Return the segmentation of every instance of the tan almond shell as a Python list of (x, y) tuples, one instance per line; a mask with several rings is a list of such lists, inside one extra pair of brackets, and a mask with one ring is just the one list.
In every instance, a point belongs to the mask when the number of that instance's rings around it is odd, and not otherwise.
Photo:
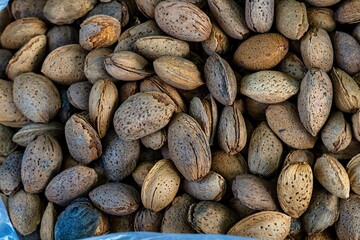
[(54, 229), (56, 222), (57, 218), (57, 214), (54, 203), (50, 202), (48, 202), (48, 204), (46, 207), (41, 220), (40, 229), (40, 235), (41, 239), (54, 239)]
[(245, 160), (240, 153), (233, 155), (228, 154), (223, 151), (218, 150), (212, 153), (212, 157), (211, 170), (218, 173), (222, 176), (230, 183), (234, 180), (235, 177), (239, 175), (248, 173), (248, 168), (247, 164)]
[(354, 193), (359, 194), (360, 192), (360, 154), (354, 156), (348, 163), (346, 167), (350, 182), (351, 189)]

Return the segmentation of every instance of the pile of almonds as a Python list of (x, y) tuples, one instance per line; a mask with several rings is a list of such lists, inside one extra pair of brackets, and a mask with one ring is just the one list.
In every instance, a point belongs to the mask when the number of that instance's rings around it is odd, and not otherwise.
[(360, 239), (360, 0), (106, 0), (13, 0), (0, 14), (0, 194), (6, 204), (13, 226), (24, 239), (77, 239), (117, 232), (140, 231), (171, 233), (202, 233), (225, 234), (263, 239)]

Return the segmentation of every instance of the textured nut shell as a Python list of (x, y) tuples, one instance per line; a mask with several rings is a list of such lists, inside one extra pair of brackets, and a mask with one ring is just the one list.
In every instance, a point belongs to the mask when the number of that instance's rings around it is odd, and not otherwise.
[(220, 201), (224, 194), (225, 194), (226, 188), (226, 180), (219, 174), (215, 172), (211, 171), (201, 180), (199, 181), (190, 181), (186, 179), (184, 179), (181, 186), (184, 191), (193, 197), (199, 200), (218, 201)]
[(281, 172), (277, 181), (277, 194), (280, 205), (284, 212), (294, 218), (299, 218), (307, 209), (310, 203), (311, 198), (313, 190), (313, 173), (311, 167), (307, 163), (303, 162), (296, 162), (287, 165), (283, 168)]
[(136, 189), (129, 185), (122, 183), (118, 183), (112, 182), (114, 183), (107, 183), (98, 187), (94, 189), (89, 193), (89, 197), (96, 207), (108, 214), (120, 216), (125, 215), (131, 214), (137, 210), (140, 204), (140, 194)]
[(273, 0), (260, 0), (256, 1), (248, 0), (245, 3), (245, 18), (247, 25), (251, 30), (256, 32), (263, 33), (267, 32), (270, 30), (273, 23), (275, 7), (275, 1)]
[(301, 83), (297, 103), (300, 120), (309, 133), (313, 136), (316, 136), (327, 120), (331, 109), (333, 97), (333, 87), (330, 79), (326, 72), (319, 69), (313, 68), (308, 71)]
[(354, 137), (356, 140), (360, 142), (360, 110), (359, 110), (355, 113), (354, 113), (351, 119), (352, 119), (352, 126)]
[(237, 92), (237, 86), (236, 77), (231, 67), (225, 59), (221, 58), (218, 54), (215, 53), (207, 58), (204, 68), (204, 73), (207, 87), (214, 98), (224, 105), (232, 105), (235, 100)]
[(314, 164), (314, 155), (311, 151), (307, 150), (293, 150), (289, 152), (285, 159), (283, 163), (283, 167), (284, 167), (289, 164), (297, 162), (305, 162), (311, 166), (312, 168)]
[(78, 197), (88, 192), (94, 185), (97, 182), (98, 178), (97, 174), (94, 169), (84, 166), (76, 166), (65, 170), (60, 173), (53, 178), (46, 187), (45, 194), (48, 200), (62, 206), (69, 204), (73, 200)]
[(84, 67), (84, 73), (89, 82), (93, 84), (97, 81), (100, 80), (105, 79), (109, 79), (114, 80), (111, 75), (106, 72), (105, 65), (104, 60), (105, 60), (107, 56), (114, 52), (113, 51), (113, 50), (109, 48), (100, 48), (92, 51), (87, 55), (85, 60)]
[(89, 111), (89, 97), (92, 86), (92, 84), (88, 81), (82, 81), (84, 82), (79, 82), (71, 84), (67, 91), (67, 95), (68, 99), (72, 106), (73, 106), (78, 109), (86, 111)]
[(267, 104), (273, 104), (280, 103), (288, 99), (299, 91), (299, 82), (294, 79), (288, 75), (279, 71), (269, 70), (258, 71), (258, 72), (247, 75), (241, 79), (239, 90), (240, 93), (253, 99), (256, 101)]
[(42, 209), (41, 208), (41, 202), (40, 197), (36, 194), (27, 193), (21, 189), (15, 194), (9, 197), (8, 202), (8, 209), (10, 218), (13, 225), (18, 232), (23, 235), (27, 235), (35, 231), (37, 227), (41, 220)]
[(152, 70), (149, 69), (148, 65), (148, 61), (140, 55), (136, 53), (128, 51), (119, 51), (112, 54), (110, 54), (104, 61), (106, 71), (113, 77), (116, 79), (126, 81), (134, 81), (143, 79), (153, 74)]
[(239, 218), (238, 218), (237, 214), (230, 209), (224, 205), (220, 203), (211, 201), (202, 201), (191, 205), (188, 212), (188, 221), (196, 231), (200, 233), (211, 234), (225, 234), (229, 230), (232, 225), (237, 222)]
[(158, 3), (162, 1), (163, 0), (135, 0), (137, 7), (142, 14), (148, 18), (154, 18), (154, 14), (155, 8)]
[(354, 193), (359, 194), (360, 192), (360, 154), (359, 154), (355, 156), (349, 161), (349, 162), (346, 167), (350, 182), (351, 188), (351, 189)]
[(13, 91), (14, 101), (19, 110), (29, 119), (34, 122), (43, 123), (47, 123), (55, 117), (61, 106), (60, 94), (58, 90), (54, 84), (47, 78), (41, 75), (29, 72), (30, 73), (25, 73), (18, 76), (14, 79)]
[(74, 159), (84, 164), (88, 164), (92, 161), (98, 158), (102, 153), (102, 147), (101, 143), (100, 138), (96, 131), (84, 117), (79, 114), (73, 114), (65, 124), (65, 136), (67, 145), (70, 153)]
[(40, 235), (41, 239), (54, 239), (54, 229), (57, 218), (57, 213), (54, 205), (52, 202), (48, 202), (48, 204), (44, 212), (41, 220), (40, 229)]
[(191, 90), (195, 89), (204, 84), (203, 80), (201, 76), (201, 73), (196, 65), (192, 62), (186, 59), (180, 57), (172, 56), (162, 56), (154, 61), (153, 64), (155, 72), (162, 80), (173, 87), (185, 90)]
[(232, 182), (235, 177), (239, 175), (244, 174), (248, 172), (247, 165), (246, 161), (245, 160), (241, 155), (240, 153), (235, 155), (226, 154), (225, 152), (221, 151), (215, 151), (212, 155), (212, 161), (211, 170), (216, 172), (218, 173), (225, 178), (228, 182)]
[(161, 148), (165, 143), (167, 141), (166, 132), (164, 129), (162, 129), (141, 138), (141, 140), (142, 144), (147, 148), (149, 148), (153, 150), (157, 150)]
[(333, 68), (331, 72), (331, 77), (334, 89), (334, 101), (337, 108), (344, 112), (352, 113), (359, 109), (360, 109), (360, 85), (357, 84), (354, 79), (345, 72), (339, 68)]
[(286, 55), (288, 51), (289, 44), (287, 39), (280, 34), (276, 33), (265, 33), (253, 36), (241, 43), (237, 49), (234, 55), (234, 63), (239, 66), (251, 71), (255, 71), (259, 70), (270, 69), (277, 65)]
[(4, 161), (0, 167), (0, 191), (6, 195), (11, 195), (15, 193), (18, 189), (20, 187), (21, 181), (21, 165), (23, 154), (23, 153), (19, 151), (15, 151), (7, 156)]
[(24, 125), (28, 122), (27, 118), (23, 115), (17, 107), (14, 102), (13, 95), (13, 82), (0, 79), (0, 123), (6, 126), (15, 127), (20, 127)]
[(161, 225), (161, 232), (166, 233), (194, 233), (195, 231), (187, 221), (188, 211), (190, 205), (196, 203), (195, 199), (186, 194), (182, 194), (174, 199), (165, 212), (163, 218)]
[(334, 224), (337, 220), (339, 216), (339, 198), (326, 191), (324, 188), (319, 190), (314, 190), (312, 198), (310, 204), (307, 210), (302, 217), (302, 226), (306, 232), (310, 235), (322, 232), (326, 229)]
[(300, 120), (297, 112), (294, 105), (289, 102), (284, 102), (279, 104), (274, 105), (270, 105), (266, 111), (266, 116), (267, 122), (269, 126), (272, 130), (283, 142), (291, 147), (298, 149), (309, 149), (314, 147), (316, 140), (310, 133), (309, 134), (302, 124)]
[(360, 71), (360, 58), (357, 57), (360, 55), (360, 43), (357, 42), (355, 38), (354, 38), (349, 34), (344, 32), (336, 31), (332, 35), (332, 40), (334, 51), (335, 61), (340, 68), (349, 74), (354, 74)]
[(286, 37), (292, 40), (299, 40), (304, 34), (308, 29), (309, 25), (307, 17), (307, 13), (305, 4), (301, 2), (294, 0), (281, 0), (276, 2), (275, 10), (276, 14), (275, 21), (276, 29), (282, 34)]
[(314, 27), (321, 28), (327, 31), (328, 32), (330, 32), (334, 30), (336, 26), (336, 23), (334, 19), (334, 12), (329, 8), (319, 8), (316, 7), (312, 8), (308, 8), (307, 11), (307, 15), (309, 23), (309, 25)]
[(25, 191), (29, 193), (39, 193), (43, 191), (46, 187), (49, 181), (59, 172), (63, 158), (62, 151), (60, 144), (55, 138), (50, 135), (41, 135), (35, 139), (27, 145), (23, 157), (21, 165), (21, 177), (24, 188)]
[(211, 164), (211, 153), (209, 143), (205, 134), (195, 119), (188, 115), (183, 113), (178, 113), (170, 123), (168, 129), (168, 146), (171, 160), (173, 161), (176, 167), (186, 179), (194, 181), (200, 180), (207, 175), (210, 170)]
[(222, 29), (227, 34), (231, 37), (239, 40), (243, 40), (249, 35), (250, 31), (247, 25), (246, 25), (244, 9), (234, 0), (229, 0), (225, 1), (221, 0), (208, 0), (208, 4), (211, 11), (214, 17)]
[(339, 206), (340, 211), (339, 220), (336, 222), (335, 227), (336, 232), (338, 237), (342, 240), (358, 239), (360, 236), (359, 218), (360, 212), (360, 196), (352, 193), (348, 199), (341, 199), (340, 202), (340, 208)]
[(134, 50), (133, 48), (133, 44), (139, 39), (143, 37), (150, 36), (154, 36), (163, 34), (163, 32), (158, 26), (155, 22), (154, 20), (150, 20), (143, 23), (137, 25), (128, 29), (121, 34), (118, 40), (118, 43), (114, 51), (114, 52), (125, 51), (129, 51)]
[(236, 177), (232, 183), (232, 191), (235, 197), (240, 200), (242, 204), (251, 209), (259, 211), (268, 210), (277, 210), (276, 197), (274, 194), (274, 190), (273, 185), (258, 177), (254, 175), (246, 174), (241, 174)]
[(47, 30), (46, 25), (43, 21), (37, 18), (31, 17), (17, 20), (11, 23), (6, 27), (1, 35), (0, 40), (2, 47), (9, 49), (18, 49), (25, 45), (29, 40), (36, 36), (45, 34)]
[(124, 141), (120, 139), (114, 131), (110, 131), (105, 137), (103, 141), (103, 153), (101, 156), (101, 160), (108, 179), (112, 181), (120, 181), (131, 174), (134, 170), (138, 161), (140, 153), (140, 144), (138, 140), (132, 141)]
[(90, 122), (95, 129), (98, 133), (100, 138), (103, 138), (106, 134), (112, 122), (113, 116), (118, 106), (118, 93), (116, 85), (112, 81), (108, 80), (99, 80), (92, 86), (89, 97), (89, 112)]
[(139, 187), (142, 187), (144, 180), (146, 176), (151, 169), (154, 165), (154, 163), (145, 161), (144, 162), (140, 162), (132, 172), (131, 175), (132, 177)]
[(83, 70), (87, 51), (82, 48), (79, 44), (70, 44), (58, 48), (51, 52), (45, 59), (42, 66), (41, 72), (46, 76), (55, 82), (62, 85), (70, 85), (73, 83), (82, 81), (86, 80), (86, 78)]
[(165, 93), (166, 94), (170, 97), (174, 104), (176, 113), (183, 112), (187, 112), (187, 108), (182, 98), (176, 89), (163, 81), (158, 77), (158, 76), (154, 75), (152, 76), (147, 78), (142, 81), (140, 85), (140, 91), (143, 92), (147, 92), (152, 91)]
[(332, 240), (333, 238), (333, 234), (326, 230), (324, 231), (323, 232), (310, 235), (309, 234), (306, 238), (306, 240)]
[(79, 42), (82, 47), (87, 50), (91, 50), (97, 48), (108, 47), (114, 44), (117, 40), (120, 35), (121, 31), (121, 24), (117, 19), (107, 15), (95, 15), (85, 19), (83, 23), (80, 25), (79, 38)]
[(189, 53), (190, 49), (189, 44), (185, 42), (171, 37), (163, 36), (149, 36), (138, 39), (134, 44), (135, 51), (150, 60), (154, 60), (162, 56), (171, 56), (186, 57)]
[(46, 44), (47, 40), (45, 35), (39, 35), (31, 39), (19, 50), (15, 54), (10, 60), (8, 64), (6, 69), (6, 73), (9, 79), (14, 80), (15, 77), (23, 73), (30, 72), (37, 70), (42, 61), (45, 56), (46, 50)]
[(172, 202), (176, 195), (178, 191), (180, 183), (180, 175), (170, 160), (163, 159), (157, 162), (151, 169), (146, 176), (144, 180), (141, 190), (141, 199), (144, 207), (153, 211), (158, 212), (165, 208)]
[(228, 231), (227, 235), (234, 235), (246, 237), (250, 237), (264, 239), (285, 239), (290, 231), (291, 217), (285, 214), (279, 212), (269, 211), (263, 211), (249, 216), (243, 219), (237, 223)]
[(213, 23), (212, 24), (212, 30), (210, 35), (208, 39), (202, 42), (201, 41), (202, 48), (208, 55), (212, 55), (213, 53), (222, 54), (223, 54), (228, 51), (230, 43), (229, 42), (229, 38), (217, 24)]
[(335, 157), (325, 154), (324, 154), (319, 158), (317, 159), (314, 168), (314, 174), (319, 183), (327, 190), (331, 193), (340, 198), (348, 198), (350, 190), (350, 184), (349, 177), (345, 169), (339, 161)]
[(263, 176), (268, 177), (274, 174), (278, 169), (280, 165), (283, 149), (282, 143), (269, 127), (266, 122), (262, 122), (253, 132), (250, 141), (248, 152), (248, 163), (250, 172), (259, 175)]
[(318, 68), (326, 72), (330, 71), (333, 65), (334, 53), (331, 40), (329, 35), (324, 29), (318, 28), (313, 28), (308, 31), (301, 40), (301, 53), (305, 66), (309, 69), (314, 68)]
[(355, 23), (360, 22), (360, 4), (358, 1), (354, 0), (350, 0), (348, 1), (342, 2), (341, 4), (335, 13), (335, 20), (340, 23)]
[(47, 34), (47, 43), (49, 52), (53, 51), (54, 50), (59, 47), (71, 44), (75, 44), (79, 42), (78, 38), (78, 30), (77, 30), (72, 26), (67, 25), (63, 26), (55, 26), (50, 29)]
[(47, 124), (37, 123), (30, 123), (26, 125), (19, 130), (14, 135), (12, 139), (13, 141), (21, 146), (25, 147), (32, 141), (37, 137), (43, 134), (46, 134), (51, 135), (55, 137), (59, 137), (63, 135), (64, 128), (62, 124), (58, 122), (51, 122)]
[(88, 13), (95, 5), (97, 1), (95, 0), (72, 0), (68, 1), (56, 0), (48, 0), (43, 9), (45, 17), (51, 22), (58, 25), (69, 24), (73, 23), (77, 19), (82, 17)]
[(324, 7), (331, 6), (341, 1), (342, 0), (307, 0), (305, 1), (314, 6), (320, 7)]
[(282, 72), (287, 74), (300, 82), (304, 77), (307, 71), (307, 69), (302, 61), (294, 53), (290, 52), (288, 52), (288, 53), (285, 57), (280, 63), (279, 66), (279, 70)]
[(129, 141), (130, 140), (135, 140), (155, 132), (166, 126), (170, 120), (173, 114), (175, 108), (170, 98), (165, 93), (151, 92), (145, 92), (141, 93), (138, 93), (130, 97), (122, 104), (120, 106), (115, 113), (113, 122), (115, 130), (121, 139)]
[(43, 19), (44, 19), (43, 10), (43, 8), (46, 2), (46, 0), (16, 0), (11, 3), (11, 11), (13, 16), (16, 20), (19, 19), (30, 17), (37, 17)]
[(10, 128), (3, 125), (0, 125), (0, 156), (3, 157), (8, 155), (14, 151), (17, 147), (17, 145), (12, 139), (15, 132)]
[(125, 101), (131, 96), (139, 92), (139, 82), (126, 82), (118, 88), (119, 97), (119, 101), (121, 105), (124, 101)]
[(331, 113), (328, 119), (321, 132), (321, 137), (322, 141), (326, 147), (330, 152), (335, 152), (343, 150), (349, 145), (352, 139), (352, 133), (350, 124), (346, 121), (342, 112), (338, 111)]
[(244, 118), (240, 110), (236, 105), (231, 105), (233, 106), (228, 106), (224, 107), (220, 117), (217, 132), (217, 137), (220, 148), (227, 153), (233, 155), (240, 152), (245, 146), (247, 141), (247, 131)]
[(144, 208), (136, 212), (134, 223), (134, 230), (137, 231), (159, 232), (160, 232), (161, 224), (163, 216), (163, 211), (159, 212), (154, 212), (148, 209)]
[(200, 9), (194, 5), (190, 3), (183, 1), (182, 2), (171, 0), (162, 1), (156, 5), (154, 14), (156, 22), (163, 31), (172, 36), (181, 40), (199, 42), (203, 41), (209, 38), (211, 31), (212, 26), (209, 17)]

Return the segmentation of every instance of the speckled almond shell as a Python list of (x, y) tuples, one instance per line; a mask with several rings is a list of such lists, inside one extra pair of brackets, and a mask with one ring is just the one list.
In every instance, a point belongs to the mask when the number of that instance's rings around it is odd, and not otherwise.
[(138, 161), (140, 153), (140, 144), (138, 140), (130, 141), (125, 141), (120, 139), (114, 131), (110, 131), (105, 137), (103, 141), (103, 153), (101, 156), (101, 160), (106, 174), (109, 180), (114, 181), (120, 181), (131, 174), (134, 170)]
[(97, 207), (103, 211), (108, 214), (120, 216), (125, 215), (131, 214), (137, 210), (140, 204), (140, 195), (138, 191), (133, 187), (129, 185), (122, 183), (118, 183), (112, 182), (114, 183), (107, 183), (96, 188), (92, 190), (89, 194), (90, 199), (95, 205)]
[(236, 105), (231, 105), (233, 106), (228, 106), (224, 107), (221, 113), (217, 130), (217, 137), (218, 143), (221, 149), (227, 153), (233, 155), (240, 152), (245, 146), (247, 141), (247, 131), (244, 118), (240, 110)]
[(221, 0), (208, 0), (208, 4), (212, 14), (224, 32), (231, 37), (240, 40), (244, 39), (249, 35), (250, 31), (247, 25), (246, 25), (244, 9), (234, 0), (229, 0), (225, 1)]
[(189, 53), (190, 49), (189, 44), (184, 41), (179, 40), (171, 37), (163, 36), (149, 36), (138, 39), (134, 44), (135, 51), (150, 60), (154, 60), (162, 56), (173, 56), (186, 57)]
[(172, 103), (172, 101), (165, 93), (151, 92), (146, 92), (142, 93), (138, 93), (130, 97), (122, 104), (120, 106), (115, 113), (114, 118), (114, 129), (121, 139), (129, 141), (130, 140), (135, 140), (155, 132), (166, 126), (172, 117), (175, 107)]
[(239, 199), (244, 205), (252, 209), (259, 211), (268, 210), (268, 211), (273, 210), (277, 210), (276, 196), (274, 194), (274, 186), (270, 183), (254, 175), (247, 174), (243, 174), (237, 176), (232, 183), (232, 191), (235, 197)]
[(333, 87), (330, 79), (326, 72), (316, 68), (313, 68), (308, 71), (301, 83), (297, 101), (297, 105), (300, 119), (303, 125), (312, 136), (316, 136), (327, 120), (330, 113), (331, 108), (333, 99)]
[(282, 159), (283, 147), (281, 142), (278, 138), (272, 131), (269, 127), (266, 122), (262, 122), (253, 132), (251, 138), (248, 151), (248, 163), (250, 171), (254, 174), (263, 176), (268, 177), (274, 174), (278, 169), (280, 165)]
[(320, 188), (322, 189), (315, 189), (309, 206), (305, 213), (303, 214), (302, 219), (302, 226), (306, 232), (310, 235), (315, 233), (319, 233), (323, 231), (334, 224), (337, 220), (339, 216), (339, 198), (325, 190), (326, 189)]
[(288, 38), (292, 40), (299, 40), (304, 34), (308, 29), (309, 25), (307, 17), (307, 13), (305, 4), (301, 2), (294, 0), (278, 0), (275, 5), (275, 14), (276, 12), (275, 21), (275, 25), (277, 30), (283, 35)]
[(334, 157), (324, 153), (321, 157), (316, 160), (314, 167), (314, 174), (319, 183), (328, 191), (336, 196), (340, 198), (348, 198), (350, 191), (350, 182), (349, 177), (345, 169), (339, 161)]
[(215, 172), (211, 171), (201, 180), (199, 181), (190, 181), (186, 179), (184, 179), (181, 186), (184, 191), (193, 197), (199, 200), (218, 201), (220, 201), (224, 195), (226, 190), (226, 180), (219, 174)]
[(270, 105), (266, 111), (266, 116), (267, 122), (269, 126), (272, 130), (284, 143), (293, 148), (298, 149), (310, 149), (315, 145), (316, 139), (305, 129), (300, 120), (298, 114), (294, 105), (289, 102), (285, 102), (278, 104), (274, 105)]
[(78, 114), (73, 114), (65, 124), (65, 136), (67, 145), (70, 153), (74, 159), (83, 164), (88, 164), (93, 161), (97, 159), (102, 153), (102, 146), (99, 135), (96, 131), (90, 124), (82, 115)]
[(181, 40), (197, 42), (203, 41), (209, 38), (211, 31), (211, 23), (209, 18), (201, 9), (194, 5), (190, 3), (183, 1), (165, 0), (167, 1), (161, 1), (155, 8), (154, 14), (156, 22), (163, 31), (172, 36)]
[(48, 0), (44, 7), (44, 14), (47, 19), (51, 22), (57, 25), (71, 24), (71, 23), (87, 14), (90, 10), (94, 8), (94, 7), (97, 2), (96, 0), (72, 0), (68, 1), (56, 0)]
[(85, 111), (89, 111), (89, 97), (91, 89), (93, 85), (88, 81), (84, 81), (80, 82), (74, 83), (70, 85), (67, 91), (67, 95), (68, 99), (72, 106), (73, 106), (78, 109)]
[(72, 200), (85, 194), (91, 189), (98, 180), (98, 176), (94, 169), (84, 166), (74, 166), (76, 167), (69, 168), (63, 171), (57, 175), (51, 180), (47, 186), (45, 191), (45, 195), (49, 201), (53, 202), (59, 205), (64, 206), (68, 205)]
[(198, 233), (213, 234), (224, 234), (240, 219), (237, 215), (233, 210), (222, 204), (217, 202), (211, 201), (201, 201), (198, 203), (192, 204), (189, 209), (188, 214), (188, 221), (191, 225)]
[(339, 218), (335, 225), (335, 228), (337, 235), (342, 237), (342, 239), (354, 239), (359, 238), (360, 234), (360, 228), (358, 219), (360, 218), (360, 196), (355, 194), (351, 194), (348, 199), (341, 199), (340, 202), (340, 213)]
[(84, 65), (86, 56), (88, 52), (82, 48), (79, 44), (70, 44), (58, 48), (48, 54), (43, 63), (41, 70), (42, 73), (53, 81), (59, 84), (64, 85), (70, 85), (76, 82), (85, 81), (86, 79), (84, 72)]
[(21, 166), (21, 177), (24, 188), (25, 191), (31, 193), (38, 193), (43, 191), (46, 187), (49, 181), (59, 172), (63, 158), (62, 151), (60, 144), (55, 138), (50, 135), (41, 135), (28, 144), (25, 150)]
[(8, 64), (6, 69), (6, 73), (9, 79), (14, 80), (15, 77), (23, 73), (36, 71), (40, 65), (46, 53), (46, 44), (47, 40), (45, 35), (39, 35), (31, 39), (19, 50), (15, 54), (10, 60)]
[(158, 212), (165, 208), (172, 202), (176, 195), (178, 191), (180, 184), (180, 175), (171, 161), (163, 159), (157, 162), (151, 169), (146, 176), (143, 184), (141, 190), (141, 200), (145, 208), (149, 209), (155, 212)]
[(280, 62), (278, 66), (280, 71), (287, 74), (295, 79), (300, 82), (304, 77), (307, 72), (307, 68), (306, 67), (302, 61), (298, 56), (291, 52), (288, 52), (284, 59)]
[(173, 120), (170, 122), (168, 130), (168, 145), (170, 156), (176, 167), (186, 179), (195, 181), (200, 180), (207, 175), (210, 170), (211, 164), (211, 153), (209, 143), (205, 134), (195, 119), (188, 115), (183, 113), (178, 113)]
[(214, 98), (224, 105), (231, 105), (234, 103), (237, 92), (237, 84), (236, 77), (231, 67), (225, 59), (221, 58), (218, 54), (215, 53), (207, 58), (204, 68), (204, 73), (207, 87)]
[(326, 72), (330, 71), (333, 65), (334, 57), (334, 53), (331, 40), (329, 35), (324, 29), (318, 28), (311, 28), (304, 36), (301, 40), (301, 53), (305, 66), (309, 69), (314, 68), (318, 68)]
[(14, 102), (20, 111), (28, 118), (33, 122), (42, 123), (47, 123), (55, 117), (61, 106), (60, 95), (58, 90), (54, 84), (47, 78), (42, 75), (37, 74), (30, 72), (29, 73), (25, 73), (18, 76), (14, 79), (13, 92)]
[(342, 24), (346, 24), (357, 23), (360, 21), (360, 16), (359, 12), (360, 8), (360, 4), (359, 1), (353, 0), (348, 1), (342, 2), (335, 13), (335, 20), (340, 23)]
[(166, 132), (164, 129), (162, 129), (141, 138), (141, 140), (142, 144), (147, 148), (149, 148), (153, 150), (159, 150), (165, 143), (167, 141)]
[(20, 187), (21, 181), (21, 164), (23, 156), (23, 153), (19, 151), (15, 151), (7, 156), (4, 161), (0, 168), (0, 190), (6, 195), (11, 195), (15, 193), (18, 189)]
[(27, 118), (23, 115), (15, 104), (14, 102), (13, 93), (13, 83), (12, 81), (0, 80), (0, 123), (6, 126), (15, 127), (20, 127), (24, 125), (28, 122)]
[(266, 33), (253, 36), (241, 43), (237, 49), (234, 55), (234, 63), (239, 66), (251, 71), (270, 69), (277, 65), (286, 55), (288, 51), (289, 45), (288, 41), (285, 37), (280, 34), (276, 33)]
[(264, 211), (257, 213), (253, 214), (243, 219), (237, 223), (228, 231), (227, 235), (234, 235), (238, 236), (265, 239), (273, 240), (282, 239), (286, 238), (290, 231), (291, 217), (283, 213), (271, 211)]
[(39, 195), (35, 194), (27, 193), (23, 190), (19, 190), (18, 192), (13, 195), (9, 197), (8, 204), (8, 208), (10, 219), (13, 225), (18, 232), (23, 235), (27, 235), (35, 231), (41, 220), (42, 211), (41, 202)]
[(314, 164), (314, 154), (309, 150), (291, 150), (286, 157), (283, 163), (283, 167), (291, 163), (298, 162), (305, 162), (311, 166), (312, 168)]
[(82, 47), (87, 50), (90, 51), (97, 48), (108, 47), (114, 44), (118, 39), (120, 35), (121, 31), (121, 24), (117, 19), (107, 15), (95, 15), (85, 19), (83, 23), (80, 25), (79, 38), (79, 42)]
[(254, 1), (250, 0), (246, 0), (245, 5), (245, 18), (247, 25), (251, 30), (256, 32), (263, 33), (270, 31), (271, 28), (273, 23), (274, 17), (275, 5), (275, 1), (273, 0), (258, 0)]
[(53, 51), (54, 50), (59, 47), (67, 45), (72, 44), (78, 43), (78, 34), (78, 30), (75, 29), (75, 27), (69, 25), (65, 25), (61, 26), (56, 25), (50, 29), (47, 33), (47, 43), (49, 52)]
[(45, 22), (37, 18), (31, 17), (29, 18), (25, 18), (17, 20), (9, 24), (4, 30), (2, 34), (0, 39), (2, 47), (8, 49), (19, 49), (27, 43), (31, 39), (36, 36), (45, 34), (47, 30)]
[(277, 194), (280, 205), (284, 212), (290, 216), (294, 218), (299, 218), (306, 210), (309, 206), (313, 190), (313, 173), (311, 167), (307, 163), (303, 162), (297, 162), (289, 164), (283, 168), (281, 172), (277, 181)]
[(181, 57), (171, 56), (162, 56), (154, 61), (153, 64), (155, 72), (163, 81), (172, 86), (179, 89), (186, 90), (192, 90), (197, 88), (204, 84), (204, 82), (202, 78), (201, 73), (196, 65), (192, 62), (186, 59)]
[(216, 172), (220, 174), (229, 182), (231, 183), (234, 179), (237, 176), (241, 174), (246, 174), (248, 171), (247, 163), (240, 153), (235, 155), (231, 155), (224, 152), (225, 151), (219, 151), (219, 150), (212, 153), (212, 161), (211, 170)]
[(138, 164), (131, 174), (132, 177), (139, 187), (142, 187), (142, 185), (147, 174), (151, 169), (154, 165), (155, 163), (150, 162), (146, 161), (143, 161)]
[(229, 49), (229, 38), (225, 33), (218, 25), (213, 22), (212, 25), (212, 30), (209, 38), (201, 43), (202, 47), (203, 50), (209, 55), (216, 53), (220, 55), (226, 53)]

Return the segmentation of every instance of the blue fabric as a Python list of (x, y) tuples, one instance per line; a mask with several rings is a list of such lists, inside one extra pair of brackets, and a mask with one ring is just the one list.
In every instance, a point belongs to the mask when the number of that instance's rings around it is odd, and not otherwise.
[(0, 0), (0, 11), (4, 9), (7, 5), (8, 4), (8, 0)]

